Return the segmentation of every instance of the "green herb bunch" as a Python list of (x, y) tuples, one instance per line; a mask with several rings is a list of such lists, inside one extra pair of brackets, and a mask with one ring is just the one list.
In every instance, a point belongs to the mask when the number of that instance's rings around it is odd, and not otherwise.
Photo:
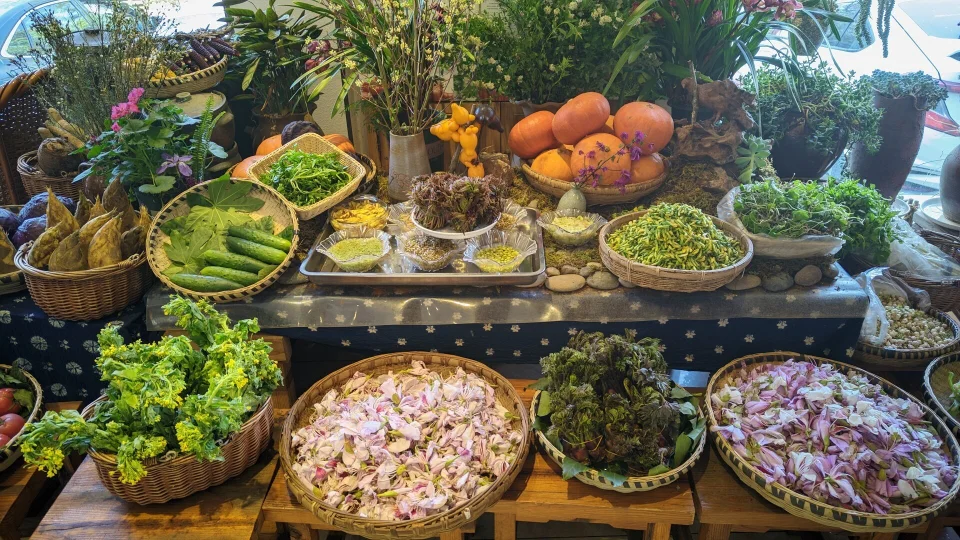
[(847, 78), (831, 72), (826, 63), (812, 60), (803, 63), (799, 72), (772, 66), (764, 66), (743, 78), (744, 88), (758, 88), (757, 101), (754, 112), (762, 137), (772, 139), (775, 143), (789, 136), (807, 141), (807, 146), (823, 155), (829, 155), (846, 137), (848, 143), (862, 142), (869, 152), (876, 152), (880, 147), (879, 123), (883, 112), (873, 106), (873, 89), (868, 78), (855, 78), (852, 72)]
[(650, 338), (636, 340), (636, 333), (628, 330), (624, 336), (580, 332), (561, 350), (540, 360), (544, 376), (534, 387), (541, 390), (533, 428), (542, 431), (553, 444), (564, 451), (563, 475), (566, 480), (590, 468), (599, 470), (600, 474), (615, 484), (622, 484), (626, 475), (645, 476), (659, 474), (680, 466), (703, 435), (705, 420), (698, 414), (696, 398), (670, 380), (658, 340)]
[(165, 314), (175, 316), (179, 327), (187, 331), (185, 336), (166, 336), (158, 343), (124, 343), (117, 326), (107, 326), (99, 334), (100, 355), (96, 362), (106, 384), (106, 400), (98, 404), (91, 418), (85, 421), (77, 411), (49, 412), (40, 420), (26, 426), (19, 442), (26, 462), (54, 476), (59, 470), (66, 454), (90, 449), (116, 455), (118, 472), (123, 483), (135, 484), (147, 474), (144, 461), (170, 452), (189, 453), (204, 461), (221, 459), (220, 442), (238, 431), (247, 418), (263, 404), (281, 382), (281, 371), (269, 357), (272, 348), (261, 339), (250, 339), (260, 328), (255, 320), (243, 320), (232, 326), (227, 318), (206, 301), (195, 302), (174, 296), (164, 308)]
[(939, 80), (921, 71), (905, 74), (893, 73), (879, 70), (875, 70), (869, 79), (874, 89), (877, 93), (886, 97), (895, 99), (907, 97), (913, 97), (918, 110), (929, 110), (933, 108), (939, 103), (947, 98), (947, 90), (941, 85)]
[(771, 178), (763, 182), (741, 185), (734, 201), (734, 208), (740, 220), (749, 232), (756, 234), (765, 234), (773, 237), (798, 238), (807, 235), (817, 235), (840, 236), (850, 224), (852, 216), (847, 208), (830, 197), (822, 185), (814, 182), (804, 182), (797, 180), (785, 183)]
[(893, 224), (898, 212), (891, 209), (890, 204), (873, 186), (866, 186), (856, 179), (838, 180), (830, 177), (825, 186), (820, 186), (833, 201), (846, 207), (851, 215), (849, 226), (845, 229), (843, 237), (845, 242), (838, 258), (854, 253), (866, 258), (870, 262), (881, 264), (887, 261), (891, 253), (891, 243), (901, 239)]
[(324, 199), (337, 192), (351, 181), (351, 177), (344, 165), (338, 161), (336, 153), (312, 154), (297, 150), (292, 150), (285, 153), (273, 164), (261, 180), (281, 193), (288, 201), (298, 206), (309, 206)]

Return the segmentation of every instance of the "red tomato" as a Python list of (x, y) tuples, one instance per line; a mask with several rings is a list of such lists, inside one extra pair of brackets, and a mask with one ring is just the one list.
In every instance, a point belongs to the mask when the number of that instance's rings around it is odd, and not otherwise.
[(12, 409), (15, 403), (11, 397), (4, 394), (0, 394), (0, 415), (6, 414), (12, 412), (11, 408)]
[(0, 435), (5, 435), (12, 438), (23, 428), (25, 421), (22, 417), (17, 414), (11, 413), (0, 416)]
[(15, 390), (14, 388), (0, 388), (0, 395), (8, 395), (12, 400)]
[(6, 435), (0, 434), (0, 447), (6, 446), (9, 442), (12, 438)]

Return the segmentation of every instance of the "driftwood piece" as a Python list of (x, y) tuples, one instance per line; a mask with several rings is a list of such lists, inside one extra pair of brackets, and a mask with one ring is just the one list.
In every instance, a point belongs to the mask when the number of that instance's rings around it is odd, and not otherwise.
[(746, 107), (755, 104), (755, 96), (743, 90), (734, 82), (730, 80), (724, 80), (707, 83), (698, 83), (691, 77), (681, 80), (681, 86), (690, 94), (693, 101), (700, 107), (711, 109), (715, 113), (709, 122), (714, 125), (723, 118), (737, 126), (740, 131), (748, 131), (754, 127), (755, 123)]

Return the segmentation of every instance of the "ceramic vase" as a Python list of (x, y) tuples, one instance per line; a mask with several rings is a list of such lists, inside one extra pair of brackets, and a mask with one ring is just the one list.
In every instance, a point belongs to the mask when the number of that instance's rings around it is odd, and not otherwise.
[(940, 194), (943, 211), (945, 216), (952, 221), (956, 222), (960, 222), (960, 144), (945, 159), (942, 167), (940, 179)]
[(868, 185), (873, 184), (884, 197), (894, 199), (903, 186), (912, 168), (923, 138), (926, 109), (918, 106), (914, 97), (890, 98), (875, 93), (874, 106), (884, 112), (880, 122), (879, 133), (882, 138), (882, 142), (878, 152), (870, 154), (861, 142), (855, 143), (852, 147), (847, 160), (847, 169), (852, 177), (865, 180)]
[(779, 176), (785, 180), (793, 178), (819, 180), (839, 159), (847, 145), (848, 137), (845, 133), (830, 153), (826, 155), (821, 154), (816, 150), (808, 146), (805, 133), (795, 134), (788, 133), (783, 139), (774, 142), (771, 151), (771, 161)]
[(390, 198), (399, 201), (406, 201), (409, 197), (414, 178), (431, 173), (430, 166), (423, 132), (413, 135), (404, 135), (390, 134), (389, 176), (388, 187), (388, 194)]

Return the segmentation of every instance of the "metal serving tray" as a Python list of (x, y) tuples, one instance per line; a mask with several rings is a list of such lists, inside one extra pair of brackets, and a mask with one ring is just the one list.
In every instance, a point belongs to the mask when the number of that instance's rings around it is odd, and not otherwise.
[(536, 241), (538, 249), (537, 253), (527, 258), (516, 271), (506, 274), (483, 273), (473, 264), (457, 259), (449, 266), (437, 272), (422, 272), (413, 268), (396, 250), (396, 239), (390, 240), (394, 249), (381, 266), (364, 273), (344, 272), (314, 247), (334, 231), (329, 224), (319, 236), (301, 266), (300, 271), (312, 282), (319, 285), (424, 286), (528, 286), (536, 284), (546, 268), (542, 231), (537, 222), (537, 214), (535, 210), (524, 208), (525, 216), (518, 221), (516, 227), (530, 234)]

